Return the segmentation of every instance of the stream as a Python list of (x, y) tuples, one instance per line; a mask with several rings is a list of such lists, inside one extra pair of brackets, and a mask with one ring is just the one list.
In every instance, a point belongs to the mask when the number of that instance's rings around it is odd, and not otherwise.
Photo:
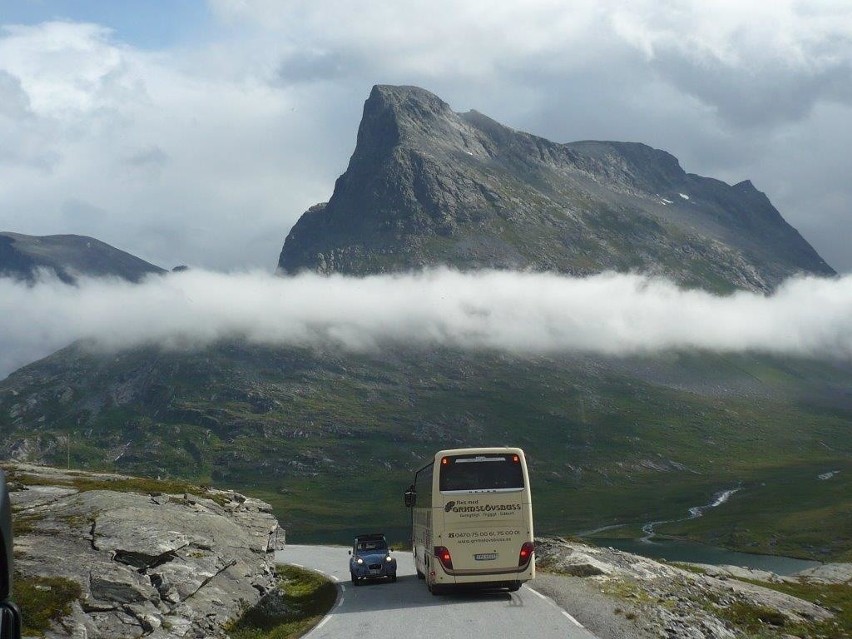
[[(625, 539), (594, 537), (593, 540), (596, 545), (609, 547), (654, 559), (716, 565), (731, 565), (773, 572), (779, 575), (789, 575), (805, 569), (820, 565), (819, 562), (772, 555), (764, 555), (734, 551), (723, 548), (687, 541), (664, 539), (655, 540), (655, 528), (661, 524), (685, 521), (703, 516), (706, 511), (719, 506), (728, 501), (740, 488), (734, 488), (716, 493), (710, 502), (704, 505), (689, 508), (687, 517), (682, 518), (649, 522), (642, 526), (643, 538)], [(584, 533), (580, 536), (587, 536), (621, 526), (611, 526)]]

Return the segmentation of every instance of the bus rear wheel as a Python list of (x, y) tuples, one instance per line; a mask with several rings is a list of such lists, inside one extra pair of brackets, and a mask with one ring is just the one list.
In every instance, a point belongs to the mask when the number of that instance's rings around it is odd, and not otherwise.
[(508, 591), (511, 592), (515, 592), (519, 590), (522, 584), (520, 581), (517, 581), (508, 586)]

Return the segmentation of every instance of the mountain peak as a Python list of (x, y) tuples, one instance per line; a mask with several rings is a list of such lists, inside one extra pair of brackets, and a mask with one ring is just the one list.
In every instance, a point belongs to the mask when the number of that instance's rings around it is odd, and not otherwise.
[(278, 270), (289, 274), (304, 269), (362, 274), (446, 265), (461, 269), (491, 268), (545, 270), (584, 275), (609, 270), (663, 274), (684, 285), (726, 291), (741, 289), (768, 291), (785, 278), (800, 271), (830, 275), (834, 272), (780, 215), (765, 196), (747, 182), (733, 187), (720, 181), (686, 173), (672, 154), (641, 143), (588, 141), (561, 144), (507, 127), (476, 111), (459, 114), (437, 96), (419, 87), (376, 85), (365, 103), (354, 154), (327, 204), (314, 206), (295, 224), (282, 249)]
[(362, 120), (359, 129), (355, 155), (353, 161), (362, 159), (358, 152), (364, 150), (367, 157), (375, 156), (376, 151), (389, 151), (401, 143), (412, 142), (422, 135), (442, 128), (446, 129), (446, 121), (456, 118), (449, 105), (433, 94), (421, 88), (409, 86), (375, 85), (364, 105)]
[(451, 111), (449, 105), (434, 94), (422, 88), (410, 85), (374, 85), (365, 104), (365, 111), (377, 105), (385, 105), (408, 109), (420, 106), (432, 109)]

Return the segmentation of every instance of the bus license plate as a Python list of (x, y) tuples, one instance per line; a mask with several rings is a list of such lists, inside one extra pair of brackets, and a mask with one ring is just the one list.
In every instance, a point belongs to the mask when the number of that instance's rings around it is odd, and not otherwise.
[(475, 554), (474, 559), (478, 561), (493, 560), (497, 560), (497, 553), (482, 553), (480, 554)]

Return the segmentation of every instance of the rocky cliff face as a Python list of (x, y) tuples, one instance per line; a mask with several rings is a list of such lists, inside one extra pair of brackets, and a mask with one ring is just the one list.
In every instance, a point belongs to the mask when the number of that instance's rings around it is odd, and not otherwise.
[(279, 261), (279, 271), (291, 274), (303, 269), (360, 274), (415, 269), (444, 263), (462, 269), (487, 268), (551, 270), (580, 275), (608, 270), (645, 272), (666, 275), (683, 284), (717, 290), (768, 290), (797, 271), (829, 275), (834, 272), (798, 233), (788, 225), (766, 197), (747, 181), (734, 186), (684, 172), (675, 157), (642, 144), (610, 142), (555, 143), (504, 126), (477, 112), (456, 114), (441, 99), (417, 87), (375, 86), (366, 102), (355, 151), (346, 172), (338, 179), (330, 201), (310, 208), (288, 234)]
[(91, 237), (72, 235), (59, 235), (38, 237), (12, 233), (0, 233), (0, 276), (7, 276), (32, 281), (40, 269), (54, 274), (65, 282), (72, 283), (80, 276), (117, 277), (136, 283), (148, 274), (165, 274), (165, 270)]
[(7, 468), (16, 531), (15, 551), (18, 580), (61, 579), (78, 585), (80, 597), (71, 602), (70, 613), (52, 626), (45, 637), (131, 638), (136, 637), (225, 637), (223, 626), (274, 588), (274, 545), (279, 527), (267, 504), (229, 491), (199, 489), (170, 495), (150, 487), (157, 484), (124, 476), (65, 471), (29, 465), (15, 465)]
[[(822, 595), (852, 586), (852, 564), (832, 564), (789, 576), (728, 566), (664, 563), (609, 548), (602, 548), (559, 538), (536, 539), (537, 578), (535, 588), (576, 613), (582, 623), (600, 637), (694, 639), (732, 639), (754, 637), (785, 639), (792, 637), (849, 637), (849, 629), (837, 605), (821, 600)], [(790, 593), (808, 593), (803, 598)]]

